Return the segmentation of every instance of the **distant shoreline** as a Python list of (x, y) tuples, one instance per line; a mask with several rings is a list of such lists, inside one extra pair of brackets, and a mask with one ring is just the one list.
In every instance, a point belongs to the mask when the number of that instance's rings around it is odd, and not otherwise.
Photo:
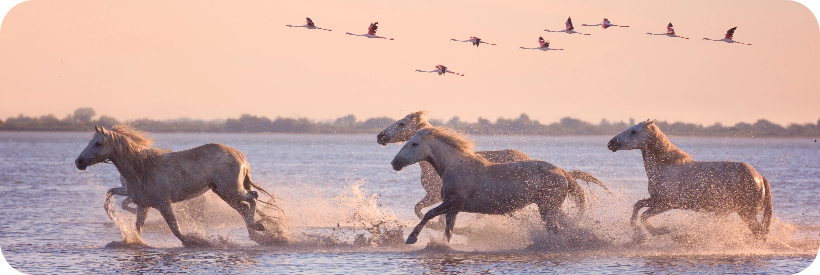
[[(209, 121), (188, 119), (164, 120), (137, 119), (127, 122), (137, 129), (151, 133), (273, 133), (308, 134), (376, 134), (394, 123), (396, 119), (385, 117), (370, 118), (363, 121), (352, 115), (343, 116), (333, 121), (316, 122), (307, 118), (287, 118), (279, 117), (272, 119), (245, 114), (236, 119), (214, 120)], [(636, 124), (632, 118), (629, 122), (611, 122), (604, 120), (596, 124), (568, 117), (549, 124), (543, 124), (537, 120), (532, 120), (524, 113), (517, 118), (511, 119), (499, 118), (494, 122), (481, 117), (474, 123), (460, 121), (457, 116), (445, 122), (439, 119), (427, 119), (433, 126), (445, 126), (470, 135), (496, 136), (613, 136)], [(682, 137), (731, 137), (754, 138), (820, 138), (820, 123), (790, 124), (786, 127), (761, 119), (752, 124), (740, 122), (732, 126), (724, 126), (718, 123), (708, 126), (690, 123), (658, 121), (656, 124), (666, 135)], [(63, 118), (59, 119), (53, 115), (34, 117), (19, 116), (0, 121), (0, 131), (7, 132), (25, 131), (36, 132), (90, 132), (97, 125), (109, 128), (121, 122), (113, 118), (103, 115), (96, 119), (94, 110), (90, 108), (81, 108)]]

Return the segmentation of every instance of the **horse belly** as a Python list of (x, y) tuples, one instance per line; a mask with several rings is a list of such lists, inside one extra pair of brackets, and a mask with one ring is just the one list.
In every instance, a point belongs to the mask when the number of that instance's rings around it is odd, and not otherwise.
[(481, 190), (483, 191), (473, 193), (467, 200), (462, 208), (464, 212), (488, 214), (504, 214), (513, 212), (522, 208), (532, 203), (532, 200), (526, 195), (516, 190), (512, 190), (508, 188), (503, 188), (498, 190)]

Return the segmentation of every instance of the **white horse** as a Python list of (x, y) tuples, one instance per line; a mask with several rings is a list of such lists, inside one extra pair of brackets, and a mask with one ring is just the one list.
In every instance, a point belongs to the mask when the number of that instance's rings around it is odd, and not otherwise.
[(126, 179), (127, 193), (137, 206), (136, 233), (140, 235), (149, 209), (156, 208), (168, 224), (174, 235), (186, 246), (208, 245), (196, 236), (182, 235), (170, 204), (199, 196), (210, 189), (238, 212), (244, 219), (250, 235), (251, 230), (263, 231), (264, 227), (261, 223), (253, 221), (258, 193), (251, 189), (256, 188), (269, 195), (250, 180), (250, 167), (242, 153), (235, 149), (219, 144), (208, 144), (191, 149), (177, 152), (167, 152), (150, 148), (152, 141), (127, 125), (119, 125), (109, 130), (95, 127), (95, 134), (75, 161), (78, 170), (85, 170), (88, 166), (107, 161), (114, 164), (122, 176)]
[[(407, 141), (415, 135), (418, 130), (429, 127), (433, 127), (425, 118), (427, 111), (420, 111), (412, 113), (390, 125), (377, 135), (377, 143), (384, 146), (390, 143), (399, 143)], [(423, 218), (423, 209), (436, 204), (442, 201), (442, 195), (441, 191), (442, 181), (440, 176), (429, 161), (423, 160), (419, 162), (421, 170), (420, 182), (426, 193), (425, 197), (415, 205), (414, 212), (420, 219)], [(505, 150), (485, 151), (476, 151), (475, 154), (493, 163), (507, 163), (532, 160), (529, 156), (522, 152), (512, 149), (503, 149)], [(600, 181), (591, 175), (583, 171), (578, 170), (574, 170), (569, 172), (574, 178), (602, 185)], [(441, 219), (439, 223), (431, 224), (432, 229), (443, 229), (443, 222)]]
[[(610, 140), (607, 146), (610, 151), (641, 149), (648, 180), (648, 191), (651, 198), (639, 200), (634, 206), (630, 222), (635, 231), (637, 241), (643, 240), (643, 235), (636, 224), (639, 210), (644, 207), (650, 208), (641, 215), (641, 222), (652, 235), (668, 234), (668, 229), (652, 227), (647, 221), (651, 217), (673, 209), (681, 209), (710, 212), (714, 212), (720, 217), (724, 217), (736, 211), (757, 238), (764, 238), (768, 233), (773, 209), (769, 182), (747, 163), (723, 161), (709, 162), (694, 161), (689, 155), (674, 146), (653, 122), (647, 120), (628, 129)], [(758, 223), (757, 215), (762, 209), (763, 213), (762, 223)]]
[(543, 161), (524, 161), (502, 164), (494, 164), (472, 152), (473, 143), (465, 139), (462, 135), (443, 127), (428, 127), (420, 130), (403, 146), (391, 163), (395, 171), (399, 171), (405, 167), (424, 160), (430, 163), (442, 178), (442, 192), (443, 202), (427, 212), (408, 238), (406, 244), (413, 244), (424, 225), (432, 218), (444, 214), (446, 219), (445, 238), (449, 242), (457, 214), (461, 212), (488, 214), (508, 214), (534, 203), (537, 205), (548, 230), (557, 234), (563, 213), (560, 209), (566, 197), (570, 196), (583, 212), (586, 207), (587, 198), (584, 190), (570, 174), (562, 169)]

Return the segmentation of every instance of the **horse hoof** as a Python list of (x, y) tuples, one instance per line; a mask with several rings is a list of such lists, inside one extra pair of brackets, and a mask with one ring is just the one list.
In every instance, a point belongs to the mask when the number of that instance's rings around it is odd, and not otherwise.
[(405, 243), (406, 244), (413, 244), (417, 242), (417, 237), (412, 235), (410, 236), (409, 236)]
[(257, 221), (251, 226), (251, 230), (252, 229), (256, 231), (264, 231), (265, 229), (263, 225), (259, 222)]

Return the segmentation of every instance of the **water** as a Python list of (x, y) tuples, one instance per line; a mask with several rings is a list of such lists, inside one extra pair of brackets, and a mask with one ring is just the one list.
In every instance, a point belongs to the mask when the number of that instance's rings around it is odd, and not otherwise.
[[(478, 216), (460, 213), (456, 233), (449, 246), (443, 244), (441, 232), (425, 228), (417, 245), (398, 244), (418, 221), (412, 208), (423, 196), (417, 164), (395, 173), (388, 164), (401, 146), (378, 146), (373, 135), (214, 134), (156, 134), (156, 147), (181, 150), (212, 142), (225, 144), (244, 152), (252, 167), (253, 180), (273, 193), (286, 216), (281, 217), (289, 232), (291, 244), (260, 246), (250, 240), (239, 215), (208, 192), (194, 203), (175, 205), (182, 230), (202, 235), (215, 243), (213, 248), (182, 248), (155, 210), (151, 210), (142, 240), (150, 247), (130, 249), (104, 248), (109, 242), (122, 240), (135, 216), (118, 208), (122, 197), (116, 197), (115, 216), (128, 221), (116, 225), (102, 209), (106, 189), (119, 186), (118, 174), (113, 165), (103, 164), (79, 172), (72, 162), (86, 145), (92, 133), (30, 133), (0, 132), (0, 242), (4, 256), (15, 269), (27, 273), (135, 273), (139, 272), (276, 273), (518, 273), (527, 272), (596, 273), (796, 273), (806, 268), (814, 259), (820, 245), (820, 211), (816, 206), (820, 173), (820, 144), (804, 139), (671, 138), (673, 142), (699, 160), (729, 160), (749, 162), (772, 183), (775, 218), (767, 242), (755, 242), (735, 214), (725, 221), (718, 221), (710, 214), (674, 210), (651, 219), (651, 223), (673, 229), (671, 234), (649, 238), (640, 246), (630, 246), (631, 232), (627, 222), (634, 202), (647, 196), (645, 175), (639, 151), (608, 152), (605, 145), (610, 137), (475, 137), (478, 150), (516, 149), (569, 170), (585, 170), (605, 182), (616, 195), (610, 197), (599, 188), (592, 187), (598, 200), (585, 220), (577, 221), (559, 237), (546, 234), (533, 207), (508, 216)], [(381, 233), (397, 232), (403, 229), (401, 238)], [(574, 209), (568, 202), (565, 207), (571, 213)]]

